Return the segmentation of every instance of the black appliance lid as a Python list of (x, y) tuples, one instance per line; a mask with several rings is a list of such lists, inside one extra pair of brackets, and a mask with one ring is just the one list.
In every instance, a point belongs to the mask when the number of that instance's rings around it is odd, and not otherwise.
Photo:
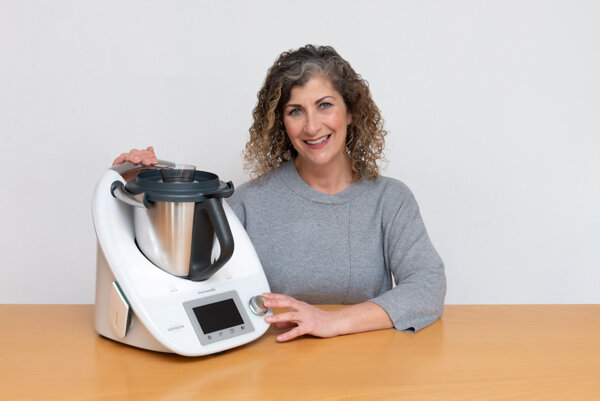
[(139, 173), (135, 178), (131, 180), (125, 185), (125, 189), (132, 194), (137, 194), (144, 193), (144, 199), (151, 202), (159, 201), (162, 202), (200, 202), (208, 198), (226, 198), (232, 195), (234, 191), (234, 187), (231, 181), (227, 183), (220, 181), (218, 176), (213, 173), (202, 171), (195, 171), (193, 182), (163, 182), (161, 173), (158, 169)]

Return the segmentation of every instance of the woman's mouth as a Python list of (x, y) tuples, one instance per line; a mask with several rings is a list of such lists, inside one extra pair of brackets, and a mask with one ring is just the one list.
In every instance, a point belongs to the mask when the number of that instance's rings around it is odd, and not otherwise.
[(306, 140), (304, 141), (309, 147), (314, 148), (320, 148), (324, 146), (327, 143), (331, 136), (331, 134), (324, 136), (315, 140)]

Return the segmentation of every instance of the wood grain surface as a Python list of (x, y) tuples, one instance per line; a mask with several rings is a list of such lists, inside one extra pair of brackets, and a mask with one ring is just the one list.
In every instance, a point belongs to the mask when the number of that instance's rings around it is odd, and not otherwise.
[(208, 399), (223, 400), (505, 400), (600, 400), (600, 305), (573, 305), (447, 306), (443, 319), (415, 334), (386, 330), (327, 339), (304, 337), (288, 343), (275, 343), (276, 329), (271, 329), (257, 341), (218, 355), (190, 358), (141, 350), (102, 338), (93, 331), (93, 305), (0, 305), (0, 400), (188, 400)]

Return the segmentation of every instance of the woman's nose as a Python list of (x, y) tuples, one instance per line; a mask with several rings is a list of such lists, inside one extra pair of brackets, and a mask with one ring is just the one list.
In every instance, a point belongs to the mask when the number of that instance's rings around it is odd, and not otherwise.
[(306, 116), (305, 129), (307, 133), (307, 134), (312, 135), (316, 134), (319, 130), (320, 122), (317, 116), (313, 113), (307, 113)]

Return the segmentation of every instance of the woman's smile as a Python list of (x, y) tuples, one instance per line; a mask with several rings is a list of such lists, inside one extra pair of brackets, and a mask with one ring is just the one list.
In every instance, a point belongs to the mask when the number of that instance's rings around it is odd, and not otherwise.
[(308, 144), (308, 146), (314, 149), (319, 149), (325, 146), (328, 142), (331, 137), (331, 134), (330, 134), (313, 141), (309, 140), (305, 140), (304, 142)]

